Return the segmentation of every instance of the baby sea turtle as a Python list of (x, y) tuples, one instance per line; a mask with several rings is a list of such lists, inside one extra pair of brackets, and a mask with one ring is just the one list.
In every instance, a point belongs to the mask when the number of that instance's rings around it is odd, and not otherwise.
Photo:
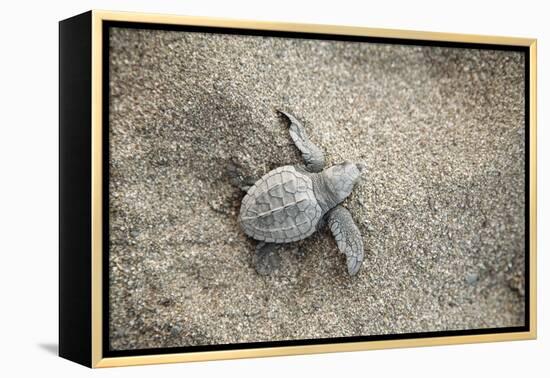
[(340, 251), (346, 255), (348, 273), (353, 276), (358, 272), (363, 260), (363, 245), (361, 235), (348, 210), (339, 204), (350, 195), (365, 166), (346, 161), (325, 169), (325, 159), (323, 151), (309, 140), (304, 127), (294, 116), (286, 112), (280, 111), (290, 122), (290, 136), (301, 153), (306, 165), (284, 166), (274, 169), (257, 180), (239, 175), (234, 166), (229, 171), (233, 183), (246, 192), (241, 205), (238, 221), (246, 234), (259, 242), (256, 248), (256, 269), (259, 274), (269, 274), (278, 267), (280, 260), (275, 244), (294, 242), (307, 238), (327, 223)]

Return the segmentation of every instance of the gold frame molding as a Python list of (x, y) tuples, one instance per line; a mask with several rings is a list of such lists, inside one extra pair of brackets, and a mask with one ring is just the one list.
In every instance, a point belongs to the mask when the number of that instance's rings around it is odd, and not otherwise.
[[(536, 339), (537, 320), (536, 289), (537, 195), (536, 102), (536, 59), (537, 39), (399, 30), (346, 26), (286, 23), (168, 15), (104, 11), (94, 10), (92, 14), (92, 206), (92, 252), (91, 256), (92, 276), (92, 357), (92, 367), (107, 367), (244, 358), (352, 351), (395, 348)], [(437, 337), (382, 341), (352, 342), (348, 343), (277, 347), (263, 348), (132, 356), (128, 357), (103, 357), (102, 344), (102, 250), (102, 198), (103, 194), (102, 181), (102, 40), (102, 21), (122, 21), (179, 25), (206, 26), (247, 29), (303, 32), (437, 41), (508, 45), (528, 47), (530, 56), (530, 107), (529, 111), (530, 127), (530, 184), (530, 227), (529, 234), (530, 248), (529, 252), (530, 274), (529, 281), (530, 331), (491, 334)]]

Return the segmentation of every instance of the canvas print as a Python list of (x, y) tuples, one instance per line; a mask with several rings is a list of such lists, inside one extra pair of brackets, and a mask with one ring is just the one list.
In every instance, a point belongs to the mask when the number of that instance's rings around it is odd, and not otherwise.
[(127, 27), (120, 25), (108, 28), (108, 87), (107, 266), (108, 351), (135, 351), (162, 348), (208, 347), (270, 343), (309, 342), (426, 334), (437, 336), (453, 331), (504, 330), (526, 325), (526, 53), (510, 49), (344, 39), (340, 38), (216, 30)]

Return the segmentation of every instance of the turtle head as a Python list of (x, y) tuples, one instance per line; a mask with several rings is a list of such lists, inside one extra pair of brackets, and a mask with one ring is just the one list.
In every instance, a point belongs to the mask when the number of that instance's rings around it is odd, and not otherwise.
[(342, 202), (346, 198), (350, 195), (356, 183), (359, 181), (361, 174), (365, 169), (365, 165), (361, 163), (356, 164), (348, 161), (346, 161), (340, 164), (335, 165), (327, 169), (323, 173), (332, 198), (338, 203)]

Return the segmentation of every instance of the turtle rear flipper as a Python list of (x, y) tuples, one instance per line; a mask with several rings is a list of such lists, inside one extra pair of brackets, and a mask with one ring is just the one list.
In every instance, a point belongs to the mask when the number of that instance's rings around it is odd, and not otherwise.
[(309, 140), (304, 126), (293, 115), (283, 111), (277, 110), (291, 121), (289, 133), (297, 148), (302, 152), (302, 156), (306, 164), (306, 168), (311, 172), (321, 172), (325, 166), (325, 161), (324, 152), (317, 146)]
[(328, 214), (327, 223), (332, 232), (340, 251), (346, 255), (347, 263), (347, 268), (349, 275), (353, 276), (360, 270), (364, 255), (362, 238), (359, 230), (353, 220), (351, 215), (347, 209), (339, 205), (332, 209)]
[(242, 171), (242, 167), (239, 166), (232, 161), (230, 161), (227, 166), (227, 174), (232, 185), (240, 189), (246, 193), (254, 184), (257, 180), (257, 178), (250, 176), (245, 175)]
[(261, 242), (256, 246), (255, 267), (258, 274), (263, 275), (269, 275), (280, 267), (281, 260), (276, 247), (275, 243), (269, 243)]

